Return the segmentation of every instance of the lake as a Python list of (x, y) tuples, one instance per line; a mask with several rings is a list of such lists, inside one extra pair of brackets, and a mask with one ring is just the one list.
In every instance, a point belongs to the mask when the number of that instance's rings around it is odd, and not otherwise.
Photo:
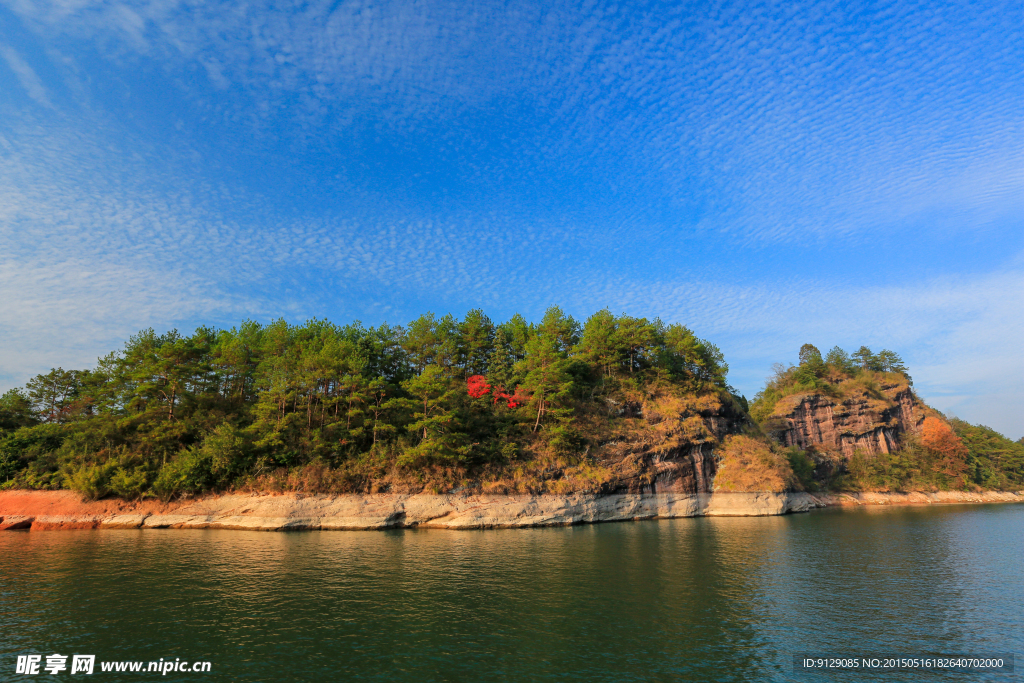
[[(782, 517), (681, 519), (555, 528), (476, 531), (420, 530), (270, 533), (233, 531), (123, 530), (0, 533), (0, 680), (79, 680), (66, 669), (57, 675), (18, 676), (16, 656), (63, 654), (95, 654), (95, 680), (238, 681), (619, 681), (1018, 680), (1022, 674), (915, 671), (880, 673), (794, 671), (794, 654), (883, 655), (1023, 653), (1024, 642), (1024, 505), (996, 505), (828, 510)], [(210, 672), (122, 673), (100, 671), (101, 662), (161, 660), (210, 663)]]

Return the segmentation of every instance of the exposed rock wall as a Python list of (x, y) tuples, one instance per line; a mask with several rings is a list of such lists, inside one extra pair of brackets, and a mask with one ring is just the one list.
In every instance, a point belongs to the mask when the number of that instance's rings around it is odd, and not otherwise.
[(651, 466), (654, 472), (650, 493), (706, 493), (711, 491), (714, 478), (717, 470), (715, 457), (710, 444), (698, 444), (685, 449), (681, 449), (664, 454), (656, 454), (651, 457)]
[(748, 416), (722, 397), (708, 395), (694, 404), (666, 412), (663, 406), (638, 406), (634, 408), (637, 418), (645, 420), (650, 429), (629, 440), (607, 444), (598, 448), (595, 457), (616, 467), (619, 475), (601, 491), (607, 494), (698, 494), (712, 492), (718, 462), (714, 450), (728, 435), (742, 432), (750, 423)]
[(915, 398), (910, 388), (905, 385), (882, 387), (881, 395), (873, 395), (866, 390), (854, 392), (842, 399), (836, 399), (820, 393), (798, 395), (785, 398), (777, 405), (770, 428), (784, 445), (805, 449), (812, 448), (829, 451), (849, 457), (859, 450), (869, 454), (888, 453), (898, 450), (905, 434), (918, 432), (928, 410), (926, 406)]

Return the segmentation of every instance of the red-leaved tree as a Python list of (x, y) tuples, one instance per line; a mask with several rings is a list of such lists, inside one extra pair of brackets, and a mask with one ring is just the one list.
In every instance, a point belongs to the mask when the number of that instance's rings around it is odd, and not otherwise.
[(487, 382), (484, 376), (480, 375), (472, 375), (467, 380), (467, 390), (469, 395), (474, 398), (480, 398), (487, 394), (492, 389), (491, 385)]
[(513, 394), (506, 393), (503, 388), (498, 387), (494, 394), (494, 403), (496, 404), (501, 400), (506, 400), (509, 408), (516, 408), (524, 404), (529, 401), (530, 395), (521, 388), (517, 386)]
[(487, 382), (485, 377), (481, 375), (472, 375), (467, 380), (467, 393), (473, 398), (481, 398), (493, 390), (493, 404), (496, 405), (501, 401), (506, 401), (509, 408), (516, 408), (526, 403), (530, 397), (521, 387), (517, 387), (513, 394), (508, 394), (502, 386), (494, 387)]

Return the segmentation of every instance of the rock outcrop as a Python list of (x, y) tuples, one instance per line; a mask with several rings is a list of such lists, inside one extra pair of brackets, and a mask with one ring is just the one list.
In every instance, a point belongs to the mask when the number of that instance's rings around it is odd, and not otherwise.
[(559, 526), (602, 522), (706, 516), (771, 516), (830, 506), (944, 504), (992, 502), (1024, 502), (1024, 493), (998, 492), (967, 493), (961, 492), (894, 494), (723, 493), (705, 494), (593, 494), (502, 496), (495, 495), (351, 494), (334, 496), (291, 494), (216, 495), (178, 504), (162, 504), (152, 501), (119, 504), (115, 510), (104, 502), (82, 502), (70, 491), (12, 491), (0, 493), (0, 530), (147, 529), (228, 529), (274, 531), (303, 530), (368, 530), (402, 528), (472, 529)]
[(917, 433), (925, 417), (933, 411), (916, 398), (907, 384), (895, 384), (882, 387), (877, 391), (861, 387), (847, 389), (842, 398), (834, 398), (822, 393), (804, 393), (786, 397), (780, 400), (765, 426), (783, 445), (833, 453), (848, 458), (858, 451), (870, 454), (887, 454), (899, 449), (904, 435)]
[(624, 438), (600, 445), (592, 454), (597, 462), (611, 467), (616, 473), (612, 480), (604, 485), (601, 492), (608, 494), (696, 494), (712, 492), (718, 463), (714, 450), (730, 434), (739, 433), (752, 424), (748, 416), (727, 397), (712, 392), (701, 396), (669, 399), (634, 406), (634, 416), (643, 425)]

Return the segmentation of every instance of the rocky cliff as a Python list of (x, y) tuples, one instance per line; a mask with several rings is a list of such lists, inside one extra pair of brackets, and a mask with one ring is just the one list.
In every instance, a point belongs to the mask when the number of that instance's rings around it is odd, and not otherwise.
[(600, 489), (603, 494), (694, 494), (711, 492), (717, 468), (715, 450), (729, 434), (738, 434), (752, 425), (749, 418), (726, 393), (709, 393), (700, 396), (662, 397), (635, 404), (629, 409), (633, 418), (629, 427), (600, 441), (591, 454), (598, 464), (608, 469), (612, 474)]
[(787, 446), (827, 453), (848, 458), (858, 451), (868, 454), (887, 454), (899, 449), (906, 435), (918, 433), (926, 416), (935, 413), (917, 398), (907, 383), (896, 383), (873, 386), (851, 381), (840, 383), (830, 395), (822, 392), (809, 392), (792, 395), (779, 400), (770, 419), (762, 426), (780, 442)]

